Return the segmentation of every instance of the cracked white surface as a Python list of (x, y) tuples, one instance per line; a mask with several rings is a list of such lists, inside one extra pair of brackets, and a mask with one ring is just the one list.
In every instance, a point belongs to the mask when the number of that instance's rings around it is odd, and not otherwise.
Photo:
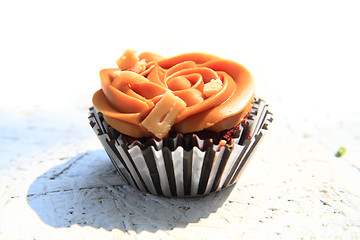
[[(172, 11), (155, 15), (155, 22), (167, 18), (176, 20), (164, 23), (168, 30), (165, 35), (159, 30), (144, 28), (144, 32), (132, 29), (134, 25), (124, 26), (122, 31), (114, 32), (119, 22), (131, 19), (131, 11), (118, 11), (125, 5), (85, 4), (64, 1), (53, 6), (48, 2), (13, 2), (0, 4), (0, 21), (8, 23), (0, 26), (4, 34), (0, 41), (1, 84), (0, 105), (0, 239), (240, 239), (357, 239), (360, 235), (360, 124), (360, 112), (356, 103), (360, 76), (358, 71), (360, 51), (357, 24), (360, 20), (352, 1), (343, 1), (341, 5), (331, 2), (305, 1), (297, 5), (282, 1), (240, 4), (237, 8), (208, 4), (220, 17), (207, 19), (214, 24), (204, 25), (205, 31), (217, 26), (225, 32), (231, 32), (234, 26), (228, 20), (235, 22), (244, 34), (225, 39), (221, 35), (215, 36), (204, 43), (197, 32), (201, 31)], [(168, 56), (178, 53), (197, 50), (217, 54), (239, 61), (249, 68), (256, 80), (257, 93), (269, 103), (275, 119), (270, 129), (237, 185), (232, 188), (202, 198), (172, 199), (145, 194), (128, 186), (115, 171), (88, 123), (87, 116), (92, 94), (99, 87), (98, 70), (104, 67), (111, 67), (118, 55), (127, 47), (153, 51)], [(191, 9), (179, 5), (179, 11), (194, 13), (202, 7), (200, 1)], [(338, 158), (333, 155), (341, 145), (348, 149), (343, 157)], [(186, 38), (178, 35), (179, 26), (188, 26)], [(160, 35), (160, 39), (150, 39), (144, 43), (144, 36), (150, 36), (154, 31)], [(152, 3), (148, 2), (138, 12), (142, 17)], [(106, 41), (101, 33), (111, 32), (114, 36)], [(134, 3), (125, 3), (126, 9), (140, 7)], [(123, 38), (123, 32), (130, 32), (133, 38)]]
[[(87, 109), (75, 109), (66, 111), (74, 118), (61, 119), (61, 126), (58, 118), (53, 119), (51, 110), (39, 110), (29, 109), (27, 114), (10, 110), (6, 113), (10, 116), (2, 129), (2, 157), (0, 175), (0, 236), (6, 239), (53, 239), (62, 238), (77, 239), (82, 238), (93, 239), (97, 238), (112, 239), (120, 236), (129, 239), (209, 239), (221, 236), (236, 240), (240, 236), (250, 238), (298, 238), (343, 239), (355, 237), (360, 233), (360, 194), (358, 186), (360, 175), (358, 158), (359, 126), (345, 121), (334, 126), (318, 125), (308, 120), (291, 121), (281, 114), (277, 114), (271, 129), (237, 185), (224, 191), (201, 198), (175, 199), (154, 196), (140, 192), (127, 185), (118, 175), (87, 122)], [(337, 159), (334, 155), (338, 146), (337, 138), (341, 139), (349, 151), (342, 157)], [(56, 136), (55, 141), (46, 141), (50, 136)], [(18, 146), (26, 146), (27, 154)], [(74, 128), (78, 133), (73, 135)], [(14, 134), (14, 130), (22, 133)]]

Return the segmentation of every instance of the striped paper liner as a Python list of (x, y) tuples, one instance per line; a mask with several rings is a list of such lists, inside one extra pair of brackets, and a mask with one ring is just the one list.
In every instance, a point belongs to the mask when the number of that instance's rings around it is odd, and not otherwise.
[(124, 139), (124, 135), (111, 128), (104, 119), (101, 112), (91, 106), (89, 120), (91, 126), (95, 132), (116, 169), (127, 181), (130, 185), (142, 191), (157, 195), (184, 197), (205, 195), (228, 187), (236, 183), (266, 132), (273, 119), (267, 105), (263, 100), (256, 98), (246, 124), (242, 124), (235, 137), (233, 145), (216, 145), (209, 139), (203, 140), (196, 136), (186, 137), (181, 134), (171, 137), (167, 137), (160, 141), (153, 139), (143, 142), (137, 141), (130, 143)]

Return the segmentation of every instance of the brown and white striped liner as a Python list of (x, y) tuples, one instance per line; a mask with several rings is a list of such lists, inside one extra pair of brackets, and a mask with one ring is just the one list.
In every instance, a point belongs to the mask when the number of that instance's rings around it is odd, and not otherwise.
[(243, 124), (238, 132), (233, 145), (231, 146), (227, 145), (223, 146), (213, 144), (212, 140), (201, 140), (195, 134), (191, 137), (184, 137), (181, 133), (174, 137), (167, 137), (159, 141), (153, 140), (149, 140), (144, 143), (137, 141), (129, 145), (123, 138), (122, 134), (114, 138), (111, 129), (102, 116), (94, 107), (90, 108), (90, 114), (89, 118), (90, 124), (101, 142), (115, 167), (118, 171), (127, 181), (130, 185), (143, 191), (158, 195), (184, 197), (205, 195), (228, 187), (236, 183), (241, 175), (259, 143), (262, 139), (273, 119), (268, 109), (268, 105), (261, 99), (256, 98), (246, 124)]

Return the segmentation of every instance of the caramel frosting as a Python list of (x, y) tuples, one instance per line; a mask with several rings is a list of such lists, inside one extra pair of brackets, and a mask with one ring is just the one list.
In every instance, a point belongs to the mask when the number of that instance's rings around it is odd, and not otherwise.
[(188, 53), (169, 58), (165, 58), (157, 54), (146, 52), (136, 55), (134, 50), (126, 50), (116, 62), (119, 68), (104, 69), (100, 71), (101, 87), (93, 96), (93, 104), (103, 114), (106, 121), (114, 128), (120, 132), (136, 138), (147, 137), (156, 137), (160, 139), (166, 136), (170, 130), (181, 133), (187, 133), (200, 131), (206, 129), (217, 132), (234, 127), (241, 122), (251, 109), (254, 91), (254, 84), (252, 76), (246, 68), (236, 62), (208, 54), (202, 53)]

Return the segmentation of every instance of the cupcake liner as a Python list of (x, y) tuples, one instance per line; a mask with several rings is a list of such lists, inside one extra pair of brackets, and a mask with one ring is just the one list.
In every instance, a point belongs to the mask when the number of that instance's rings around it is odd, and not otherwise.
[(216, 144), (212, 139), (202, 139), (196, 135), (187, 135), (179, 134), (167, 137), (162, 140), (148, 139), (144, 141), (128, 141), (124, 135), (111, 128), (104, 119), (101, 113), (94, 107), (90, 108), (89, 120), (91, 125), (116, 169), (127, 181), (132, 186), (142, 191), (157, 195), (184, 197), (205, 195), (228, 187), (236, 183), (266, 132), (273, 119), (266, 103), (263, 100), (256, 98), (246, 123), (242, 125), (236, 132), (233, 144), (229, 145)]

